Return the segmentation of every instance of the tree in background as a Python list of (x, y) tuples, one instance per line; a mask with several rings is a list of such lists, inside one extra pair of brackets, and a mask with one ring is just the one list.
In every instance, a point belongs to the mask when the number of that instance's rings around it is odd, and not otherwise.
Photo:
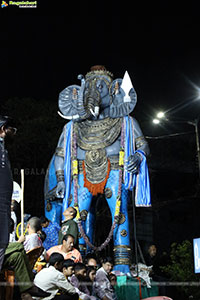
[(170, 280), (175, 284), (179, 295), (179, 299), (187, 299), (200, 300), (200, 283), (199, 276), (194, 273), (193, 252), (193, 248), (191, 242), (186, 240), (179, 244), (175, 243), (174, 242), (171, 246), (170, 258), (170, 262), (167, 266), (162, 266), (161, 269), (168, 275)]

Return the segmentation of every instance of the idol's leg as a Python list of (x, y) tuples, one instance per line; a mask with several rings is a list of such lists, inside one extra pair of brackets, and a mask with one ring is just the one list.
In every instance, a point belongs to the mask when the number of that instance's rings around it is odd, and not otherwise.
[[(129, 267), (130, 263), (130, 245), (129, 230), (128, 211), (127, 207), (128, 199), (128, 190), (125, 190), (124, 186), (122, 183), (121, 199), (120, 218), (119, 222), (115, 228), (113, 236), (114, 246), (114, 269), (120, 271), (124, 273), (129, 273), (130, 271)], [(109, 191), (111, 195), (107, 194), (106, 198), (108, 204), (112, 215), (112, 223), (114, 220), (115, 208), (117, 199), (118, 189), (119, 175), (119, 171), (115, 170), (111, 170), (109, 178), (106, 185), (107, 190), (106, 191), (108, 194)]]
[[(81, 216), (82, 222), (82, 226), (84, 230), (84, 231), (88, 236), (89, 231), (87, 227), (88, 225), (87, 223), (86, 225), (87, 215), (90, 208), (92, 199), (92, 195), (88, 190), (88, 189), (84, 187), (84, 178), (83, 174), (79, 174), (78, 177), (78, 201), (79, 211)], [(79, 249), (81, 253), (82, 257), (84, 257), (86, 253), (86, 244), (82, 236), (79, 239)], [(68, 200), (68, 206), (74, 206), (74, 185), (72, 182), (71, 187), (70, 203)]]

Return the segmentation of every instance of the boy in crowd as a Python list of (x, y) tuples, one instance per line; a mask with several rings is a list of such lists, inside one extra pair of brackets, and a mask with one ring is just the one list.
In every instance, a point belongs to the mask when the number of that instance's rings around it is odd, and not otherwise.
[(27, 227), (28, 235), (24, 236), (25, 235), (21, 235), (18, 241), (18, 242), (23, 243), (25, 251), (27, 252), (37, 247), (42, 246), (42, 242), (39, 236), (38, 236), (37, 232), (41, 230), (41, 223), (39, 218), (37, 217), (33, 217), (28, 220)]
[(94, 292), (97, 297), (104, 300), (117, 300), (117, 297), (114, 290), (113, 285), (114, 285), (112, 281), (112, 285), (109, 279), (109, 275), (112, 270), (113, 266), (113, 262), (112, 258), (108, 257), (106, 257), (102, 259), (102, 267), (97, 271), (94, 286)]
[(70, 277), (74, 274), (74, 270), (75, 264), (73, 260), (71, 259), (66, 259), (66, 261), (65, 259), (63, 263), (63, 267), (62, 271), (66, 279), (69, 281), (69, 277)]
[(24, 247), (24, 250), (27, 252), (37, 247), (38, 247), (42, 246), (42, 242), (40, 238), (37, 233), (39, 231), (42, 229), (41, 223), (39, 218), (37, 217), (33, 217), (28, 220), (27, 227), (28, 235), (21, 235), (18, 241), (19, 243), (23, 243)]
[(56, 223), (57, 222), (53, 223), (45, 217), (43, 216), (41, 216), (40, 219), (43, 232), (45, 232), (46, 236), (46, 238), (44, 242), (43, 243), (44, 248), (47, 250), (48, 250), (52, 247), (56, 245), (58, 245), (58, 236), (60, 228), (60, 226)]
[(90, 295), (90, 292), (88, 288), (87, 289), (86, 274), (86, 268), (85, 264), (81, 263), (77, 263), (74, 268), (74, 270), (75, 274), (71, 276), (71, 281), (70, 281), (73, 286), (76, 287), (78, 293), (81, 299), (86, 300), (96, 300), (96, 297)]
[(76, 217), (77, 213), (76, 209), (73, 207), (68, 207), (63, 213), (65, 219), (62, 223), (61, 228), (59, 232), (58, 245), (62, 244), (63, 237), (67, 234), (72, 234), (70, 235), (74, 236), (74, 247), (77, 249), (79, 249), (78, 244), (78, 226), (74, 219)]
[(85, 256), (84, 261), (85, 264), (88, 268), (88, 266), (92, 266), (96, 269), (98, 268), (97, 259), (95, 255), (96, 254), (90, 253), (89, 253)]

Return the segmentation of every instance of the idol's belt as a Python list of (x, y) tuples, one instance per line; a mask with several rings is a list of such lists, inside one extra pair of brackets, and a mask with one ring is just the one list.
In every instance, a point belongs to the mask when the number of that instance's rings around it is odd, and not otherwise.
[[(108, 159), (110, 160), (111, 170), (119, 170), (119, 155), (112, 155), (114, 156), (109, 156)], [(78, 166), (79, 174), (82, 174), (83, 173), (83, 169), (82, 164), (83, 160), (78, 160)]]

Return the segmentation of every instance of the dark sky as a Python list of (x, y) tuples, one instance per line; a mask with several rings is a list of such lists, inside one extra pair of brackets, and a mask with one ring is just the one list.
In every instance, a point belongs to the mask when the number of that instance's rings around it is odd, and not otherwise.
[[(200, 20), (196, 15), (190, 16), (159, 15), (138, 16), (134, 13), (127, 14), (128, 10), (122, 10), (117, 4), (107, 9), (103, 2), (90, 6), (88, 0), (74, 5), (66, 10), (61, 6), (50, 12), (39, 4), (37, 9), (24, 9), (9, 7), (1, 9), (0, 44), (0, 78), (1, 82), (0, 99), (5, 99), (12, 96), (24, 97), (29, 96), (36, 98), (41, 102), (44, 97), (57, 102), (59, 92), (63, 90), (66, 86), (74, 83), (78, 84), (77, 75), (81, 73), (85, 74), (93, 64), (104, 64), (116, 77), (123, 77), (124, 71), (128, 70), (135, 88), (138, 95), (137, 111), (148, 119), (159, 109), (167, 110), (181, 102), (190, 103), (196, 92), (190, 81), (200, 86), (200, 45), (199, 40)], [(189, 105), (185, 111), (186, 118), (196, 118), (200, 109), (200, 104), (196, 102)]]

